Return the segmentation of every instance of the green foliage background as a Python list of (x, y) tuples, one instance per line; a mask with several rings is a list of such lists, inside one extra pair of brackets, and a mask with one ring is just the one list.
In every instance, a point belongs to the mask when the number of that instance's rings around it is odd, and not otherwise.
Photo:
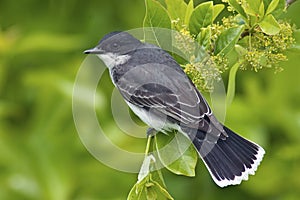
[[(81, 143), (74, 126), (71, 107), (73, 83), (78, 69), (85, 56), (83, 50), (94, 46), (101, 37), (111, 31), (135, 28), (142, 26), (145, 9), (143, 0), (77, 1), (63, 0), (39, 1), (35, 0), (17, 1), (0, 0), (0, 199), (47, 199), (51, 200), (76, 199), (125, 199), (131, 187), (136, 181), (137, 175), (120, 172), (105, 166), (92, 157)], [(239, 71), (237, 77), (237, 89), (235, 98), (227, 113), (225, 124), (246, 137), (262, 145), (267, 152), (258, 172), (247, 181), (238, 186), (233, 186), (223, 189), (217, 187), (213, 182), (203, 164), (199, 162), (195, 178), (176, 176), (165, 170), (164, 174), (168, 190), (175, 199), (280, 199), (288, 200), (298, 199), (300, 195), (300, 113), (299, 60), (300, 52), (296, 48), (289, 51), (289, 61), (282, 63), (284, 71), (275, 75), (272, 70), (264, 70), (258, 73), (251, 71)], [(300, 28), (300, 1), (291, 5), (286, 16)], [(106, 130), (114, 130), (114, 135), (123, 134), (113, 126), (112, 119), (108, 117), (105, 121)], [(133, 141), (118, 139), (121, 146), (146, 146), (146, 141), (142, 144), (137, 144)], [(110, 93), (112, 86), (110, 82), (102, 93), (104, 98)], [(106, 113), (101, 113), (102, 116), (110, 116), (110, 111), (107, 107)], [(300, 45), (300, 37), (295, 45)]]

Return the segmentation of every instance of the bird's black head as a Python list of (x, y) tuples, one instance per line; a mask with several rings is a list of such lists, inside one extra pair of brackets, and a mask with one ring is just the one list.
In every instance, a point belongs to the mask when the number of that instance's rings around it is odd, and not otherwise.
[(90, 54), (104, 54), (111, 53), (120, 55), (124, 55), (134, 50), (139, 47), (142, 43), (127, 32), (111, 32), (103, 37), (95, 48), (87, 50), (83, 53)]

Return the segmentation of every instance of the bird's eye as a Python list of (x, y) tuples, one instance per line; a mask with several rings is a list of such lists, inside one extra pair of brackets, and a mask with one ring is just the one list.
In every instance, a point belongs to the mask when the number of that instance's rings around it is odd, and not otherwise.
[(112, 47), (115, 49), (119, 48), (119, 44), (117, 43), (113, 43)]

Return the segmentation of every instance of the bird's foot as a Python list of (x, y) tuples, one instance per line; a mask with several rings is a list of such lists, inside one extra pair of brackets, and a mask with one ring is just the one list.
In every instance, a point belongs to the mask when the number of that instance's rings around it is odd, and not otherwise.
[(146, 132), (147, 136), (147, 137), (151, 137), (157, 134), (159, 132), (153, 128), (149, 127), (151, 128), (148, 128)]

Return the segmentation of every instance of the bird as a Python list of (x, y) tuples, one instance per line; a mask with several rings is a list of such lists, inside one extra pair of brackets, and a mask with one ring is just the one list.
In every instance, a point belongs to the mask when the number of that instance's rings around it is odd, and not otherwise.
[(117, 31), (106, 34), (95, 47), (84, 51), (85, 54), (95, 54), (101, 59), (108, 69), (112, 82), (118, 90), (131, 110), (144, 122), (150, 127), (146, 133), (160, 132), (167, 133), (170, 131), (175, 130), (189, 139), (208, 170), (213, 180), (218, 186), (223, 187), (230, 185), (238, 185), (244, 180), (248, 180), (248, 175), (254, 175), (257, 168), (261, 162), (265, 153), (264, 149), (257, 144), (239, 135), (218, 121), (205, 99), (197, 88), (181, 67), (169, 53), (158, 46), (141, 41), (125, 31)]

